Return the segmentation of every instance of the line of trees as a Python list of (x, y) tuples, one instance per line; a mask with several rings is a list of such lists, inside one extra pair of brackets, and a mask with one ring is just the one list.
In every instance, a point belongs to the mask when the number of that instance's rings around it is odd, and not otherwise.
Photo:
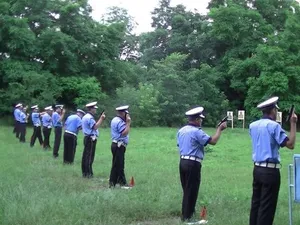
[(170, 6), (170, 0), (161, 0), (159, 4), (152, 12), (152, 23), (153, 31), (139, 35), (133, 33), (135, 23), (126, 10), (113, 6), (101, 21), (95, 21), (91, 16), (92, 9), (86, 0), (0, 0), (0, 115), (11, 114), (12, 105), (20, 101), (28, 105), (37, 104), (44, 106), (60, 103), (71, 109), (82, 108), (87, 102), (98, 101), (103, 109), (112, 114), (115, 106), (129, 103), (135, 126), (176, 126), (184, 121), (183, 112), (199, 103), (206, 108), (206, 125), (215, 125), (225, 114), (227, 110), (245, 109), (249, 120), (259, 116), (255, 107), (257, 103), (272, 95), (280, 95), (280, 107), (285, 113), (293, 102), (299, 111), (300, 95), (300, 9), (298, 1), (260, 0), (211, 0), (208, 15), (202, 15), (196, 11), (189, 11), (182, 5)]

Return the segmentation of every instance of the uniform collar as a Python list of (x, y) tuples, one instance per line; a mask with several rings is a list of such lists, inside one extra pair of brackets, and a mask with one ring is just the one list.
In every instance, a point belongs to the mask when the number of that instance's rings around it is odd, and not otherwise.
[(94, 114), (90, 112), (87, 112), (87, 114), (89, 114), (94, 117)]
[(267, 119), (274, 120), (272, 118), (266, 115), (264, 115), (263, 114), (262, 119)]
[(187, 125), (195, 127), (201, 129), (201, 126), (196, 125), (192, 123), (188, 123)]
[(119, 117), (122, 121), (126, 122), (122, 117), (117, 115), (117, 117)]

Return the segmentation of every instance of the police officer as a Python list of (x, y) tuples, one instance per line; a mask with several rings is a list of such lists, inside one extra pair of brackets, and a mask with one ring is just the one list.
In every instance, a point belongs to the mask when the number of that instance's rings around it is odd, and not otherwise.
[(34, 130), (33, 129), (33, 134), (32, 134), (30, 143), (30, 147), (33, 147), (35, 143), (36, 139), (37, 138), (38, 138), (40, 145), (43, 146), (43, 140), (41, 130), (41, 122), (40, 117), (46, 112), (41, 112), (40, 114), (39, 110), (38, 105), (35, 105), (30, 108), (33, 110), (31, 116), (32, 121)]
[(130, 188), (127, 183), (125, 176), (124, 170), (125, 160), (125, 155), (126, 147), (128, 144), (129, 138), (128, 133), (129, 135), (131, 120), (128, 110), (129, 106), (128, 105), (124, 106), (116, 107), (117, 116), (112, 119), (111, 124), (111, 137), (112, 139), (111, 150), (113, 158), (112, 159), (112, 166), (110, 176), (110, 181), (109, 187), (115, 187), (116, 183), (120, 184), (121, 188), (129, 189)]
[(52, 114), (52, 122), (53, 124), (55, 137), (54, 138), (53, 155), (54, 158), (56, 158), (60, 155), (58, 153), (61, 141), (62, 131), (62, 121), (64, 117), (65, 113), (65, 110), (63, 109), (63, 105), (56, 105), (55, 107), (56, 111)]
[(251, 204), (250, 219), (250, 225), (272, 225), (276, 209), (280, 184), (280, 160), (279, 151), (280, 147), (286, 147), (290, 149), (294, 149), (295, 142), (297, 117), (294, 112), (290, 120), (290, 131), (289, 138), (279, 123), (275, 122), (278, 108), (277, 104), (279, 97), (273, 97), (257, 105), (257, 108), (261, 110), (263, 114), (262, 118), (250, 124), (249, 129), (252, 142), (252, 159), (254, 163), (253, 178), (253, 192)]
[(19, 104), (15, 104), (14, 107), (13, 111), (14, 123), (14, 127), (13, 132), (15, 135), (16, 131), (17, 123), (16, 116), (18, 108), (17, 105), (19, 106)]
[(221, 131), (225, 129), (227, 126), (226, 122), (223, 122), (217, 129), (215, 135), (211, 136), (207, 135), (201, 128), (202, 120), (206, 117), (202, 114), (204, 109), (203, 107), (197, 107), (186, 112), (186, 116), (188, 116), (189, 123), (180, 129), (177, 134), (177, 146), (179, 147), (180, 157), (179, 169), (180, 173), (180, 178), (183, 192), (182, 209), (182, 216), (181, 218), (183, 222), (188, 222), (192, 223), (192, 217), (195, 212), (195, 207), (198, 195), (199, 188), (201, 179), (201, 171), (202, 163), (204, 156), (204, 147), (208, 144), (215, 145), (218, 141), (221, 135)]
[(15, 106), (14, 115), (15, 124), (14, 131), (15, 135), (16, 133), (16, 138), (18, 138), (19, 140), (20, 134), (19, 128), (20, 120), (20, 114), (23, 108), (23, 105), (20, 103), (19, 103)]
[(19, 118), (19, 125), (20, 139), (19, 137), (20, 142), (25, 143), (26, 129), (26, 125), (28, 121), (28, 116), (30, 116), (26, 113), (27, 107), (24, 107), (21, 111), (20, 109)]
[(74, 161), (77, 143), (77, 137), (78, 133), (82, 126), (82, 118), (86, 113), (82, 110), (81, 109), (77, 109), (77, 113), (69, 116), (66, 121), (64, 127), (65, 125), (64, 142), (64, 153), (63, 160), (65, 164), (72, 164)]
[(92, 166), (94, 159), (97, 140), (99, 133), (98, 129), (99, 127), (102, 123), (105, 118), (105, 114), (103, 112), (97, 122), (95, 120), (94, 116), (98, 107), (96, 106), (98, 102), (93, 102), (86, 105), (87, 110), (88, 108), (88, 112), (82, 119), (82, 129), (84, 136), (84, 149), (82, 157), (82, 173), (83, 177), (89, 178), (93, 177), (93, 171)]
[(46, 113), (42, 115), (42, 124), (43, 128), (44, 144), (43, 146), (45, 150), (51, 148), (49, 142), (50, 137), (52, 128), (52, 117), (51, 117), (53, 110), (52, 106), (45, 107)]

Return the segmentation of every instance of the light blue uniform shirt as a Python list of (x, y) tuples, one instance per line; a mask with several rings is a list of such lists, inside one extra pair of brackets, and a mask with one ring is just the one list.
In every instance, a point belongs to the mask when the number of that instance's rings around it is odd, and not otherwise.
[(99, 132), (97, 128), (97, 130), (94, 130), (93, 128), (96, 123), (96, 122), (93, 115), (91, 113), (87, 113), (87, 114), (83, 116), (82, 121), (82, 129), (84, 136), (97, 136), (97, 137), (99, 136)]
[(211, 137), (204, 132), (201, 128), (193, 125), (188, 124), (180, 129), (177, 134), (177, 146), (179, 147), (179, 151), (181, 156), (191, 156), (199, 158), (203, 160), (204, 156), (204, 148), (208, 143), (211, 139)]
[(16, 121), (20, 121), (20, 116), (21, 110), (17, 108), (14, 110), (14, 117)]
[(34, 112), (33, 112), (31, 116), (33, 125), (36, 126), (40, 126), (41, 124), (40, 117), (40, 113)]
[(43, 127), (46, 127), (51, 128), (52, 126), (52, 120), (51, 116), (47, 113), (45, 113), (42, 117), (42, 123)]
[(111, 122), (111, 136), (112, 140), (116, 140), (116, 141), (125, 143), (127, 145), (129, 141), (129, 135), (123, 136), (122, 137), (122, 132), (124, 131), (126, 127), (126, 123), (125, 122), (122, 118), (118, 117), (114, 117), (112, 121)]
[(254, 122), (249, 125), (249, 131), (252, 141), (252, 160), (255, 162), (263, 162), (280, 163), (280, 158), (279, 151), (280, 147), (284, 147), (288, 139), (288, 138), (285, 132), (278, 123), (268, 118), (263, 118), (259, 120)]
[(72, 115), (70, 115), (67, 119), (65, 123), (65, 130), (70, 132), (78, 134), (78, 132), (81, 126), (82, 126), (82, 122), (80, 117), (76, 114)]
[(26, 114), (22, 111), (20, 111), (19, 116), (19, 122), (22, 123), (26, 123)]
[(61, 118), (60, 114), (59, 114), (56, 112), (55, 111), (52, 115), (52, 119), (53, 127), (62, 127), (62, 122), (58, 120)]

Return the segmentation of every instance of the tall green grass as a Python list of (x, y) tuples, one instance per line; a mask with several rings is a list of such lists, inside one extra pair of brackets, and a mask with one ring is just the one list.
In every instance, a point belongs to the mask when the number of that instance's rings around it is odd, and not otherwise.
[[(176, 128), (133, 128), (130, 134), (130, 143), (127, 149), (125, 170), (128, 182), (133, 175), (136, 185), (132, 190), (108, 189), (108, 180), (111, 166), (110, 137), (110, 129), (100, 129), (100, 137), (97, 144), (93, 179), (85, 179), (81, 177), (81, 159), (83, 148), (82, 133), (79, 137), (75, 161), (74, 165), (63, 165), (62, 161), (63, 149), (63, 140), (60, 149), (58, 159), (53, 159), (51, 151), (44, 151), (36, 142), (35, 148), (30, 148), (28, 142), (33, 130), (27, 129), (26, 144), (20, 144), (12, 133), (12, 127), (0, 127), (0, 224), (11, 225), (56, 225), (103, 224), (108, 225), (131, 224), (153, 224), (180, 224), (180, 216), (182, 192), (180, 184), (178, 167), (179, 157), (176, 145)], [(223, 134), (218, 144), (212, 147), (205, 157), (202, 169), (202, 179), (197, 204), (197, 215), (203, 205), (207, 206), (209, 224), (216, 225), (247, 225), (248, 221), (252, 188), (251, 189), (253, 164), (251, 160), (251, 145), (247, 129), (232, 129), (228, 128)], [(288, 195), (287, 172), (288, 164), (292, 162), (292, 156), (300, 150), (299, 143), (297, 138), (297, 146), (294, 152), (286, 149), (281, 149), (281, 154), (283, 166), (281, 170), (282, 182), (275, 221), (274, 225), (281, 225), (288, 224)], [(299, 206), (294, 204), (294, 224), (300, 223)], [(204, 129), (208, 133), (213, 135), (214, 129)], [(54, 132), (51, 136), (51, 142), (53, 147)]]

